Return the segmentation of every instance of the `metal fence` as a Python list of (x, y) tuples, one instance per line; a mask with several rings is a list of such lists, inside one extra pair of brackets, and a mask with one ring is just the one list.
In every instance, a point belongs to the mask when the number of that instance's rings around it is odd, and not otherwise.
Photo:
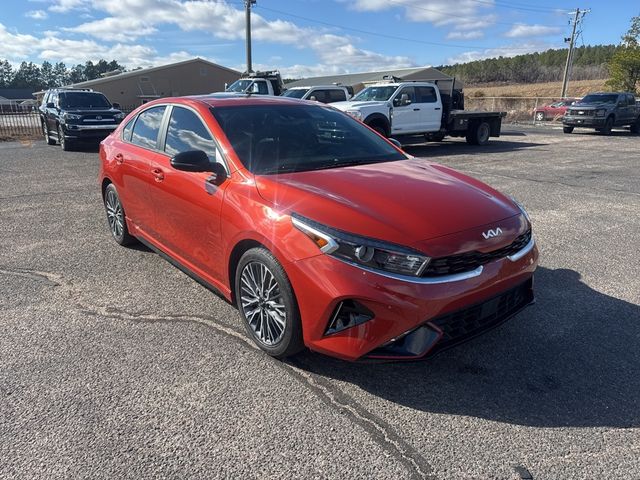
[[(43, 135), (42, 126), (39, 112), (36, 107), (29, 106), (25, 108), (18, 105), (0, 105), (0, 140), (4, 139), (21, 138), (34, 138)], [(136, 106), (129, 106), (119, 108), (126, 114), (138, 107)]]
[(508, 113), (505, 122), (510, 123), (556, 123), (560, 124), (562, 121), (562, 115), (556, 115), (552, 117), (547, 116), (545, 120), (536, 120), (535, 113), (537, 109), (555, 102), (562, 99), (559, 97), (465, 97), (465, 109), (470, 110), (495, 111), (504, 111)]

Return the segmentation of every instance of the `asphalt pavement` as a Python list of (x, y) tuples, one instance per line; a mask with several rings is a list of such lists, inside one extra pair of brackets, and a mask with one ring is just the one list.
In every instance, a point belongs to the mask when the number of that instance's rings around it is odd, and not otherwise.
[(308, 352), (285, 363), (267, 357), (246, 340), (237, 310), (144, 247), (121, 248), (110, 238), (97, 184), (97, 151), (65, 152), (40, 142), (0, 142), (0, 478), (320, 478), (555, 479), (640, 478), (640, 137), (620, 131), (608, 138), (588, 132), (566, 135), (551, 129), (508, 127), (504, 136), (485, 147), (471, 147), (459, 139), (407, 147), (407, 151), (462, 170), (522, 200), (531, 214), (542, 260), (535, 281), (537, 303), (497, 329), (427, 361), (405, 364), (351, 364)]

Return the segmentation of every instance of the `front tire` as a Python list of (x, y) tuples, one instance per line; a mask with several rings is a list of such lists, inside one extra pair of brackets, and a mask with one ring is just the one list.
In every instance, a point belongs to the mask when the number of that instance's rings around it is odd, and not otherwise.
[(63, 130), (62, 126), (58, 125), (58, 141), (63, 151), (71, 151), (73, 146), (71, 142), (71, 141), (65, 139)]
[(545, 114), (542, 112), (536, 112), (535, 116), (535, 120), (538, 121), (544, 121), (545, 119)]
[(48, 127), (46, 122), (44, 120), (42, 123), (42, 127), (44, 138), (48, 145), (55, 145), (56, 143), (55, 139), (52, 139), (50, 136)]
[(280, 359), (299, 353), (304, 347), (300, 316), (293, 290), (285, 271), (276, 258), (266, 248), (258, 247), (247, 250), (240, 259), (236, 269), (234, 291), (238, 308), (244, 321), (247, 332), (257, 346), (271, 356)]
[(610, 135), (614, 124), (614, 118), (610, 116), (606, 119), (604, 127), (599, 131), (604, 135)]
[(122, 246), (126, 246), (136, 242), (136, 238), (129, 234), (126, 219), (125, 212), (114, 184), (109, 184), (106, 188), (104, 194), (104, 201), (105, 209), (109, 226), (112, 236), (117, 243)]
[(630, 132), (634, 134), (636, 134), (640, 133), (640, 117), (638, 117), (635, 122), (630, 125)]
[(571, 134), (573, 132), (574, 128), (573, 126), (563, 126), (563, 132), (566, 134)]

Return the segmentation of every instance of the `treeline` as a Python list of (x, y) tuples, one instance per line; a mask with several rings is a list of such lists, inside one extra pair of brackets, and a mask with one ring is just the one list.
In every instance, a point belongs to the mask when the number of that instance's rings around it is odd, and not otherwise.
[(30, 62), (23, 61), (16, 70), (7, 60), (0, 60), (0, 88), (31, 88), (35, 90), (41, 90), (99, 78), (102, 74), (116, 70), (126, 71), (124, 67), (115, 60), (108, 62), (104, 58), (95, 63), (91, 61), (69, 68), (62, 62), (52, 63), (45, 61), (40, 65)]
[[(467, 84), (494, 83), (534, 83), (560, 81), (563, 75), (568, 49), (551, 49), (546, 51), (520, 55), (513, 57), (500, 57), (447, 66), (436, 67), (451, 76), (459, 78)], [(578, 46), (574, 51), (574, 58), (571, 79), (576, 80), (602, 79), (609, 77), (607, 65), (619, 46), (614, 45)]]

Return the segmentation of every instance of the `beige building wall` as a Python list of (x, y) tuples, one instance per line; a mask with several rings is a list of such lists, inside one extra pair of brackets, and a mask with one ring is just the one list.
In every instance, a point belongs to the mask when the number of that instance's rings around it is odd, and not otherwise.
[(135, 107), (159, 97), (193, 95), (224, 91), (225, 83), (231, 83), (237, 80), (240, 76), (239, 72), (199, 59), (158, 67), (130, 72), (71, 85), (76, 88), (89, 88), (104, 93), (112, 103), (119, 103), (124, 109)]

